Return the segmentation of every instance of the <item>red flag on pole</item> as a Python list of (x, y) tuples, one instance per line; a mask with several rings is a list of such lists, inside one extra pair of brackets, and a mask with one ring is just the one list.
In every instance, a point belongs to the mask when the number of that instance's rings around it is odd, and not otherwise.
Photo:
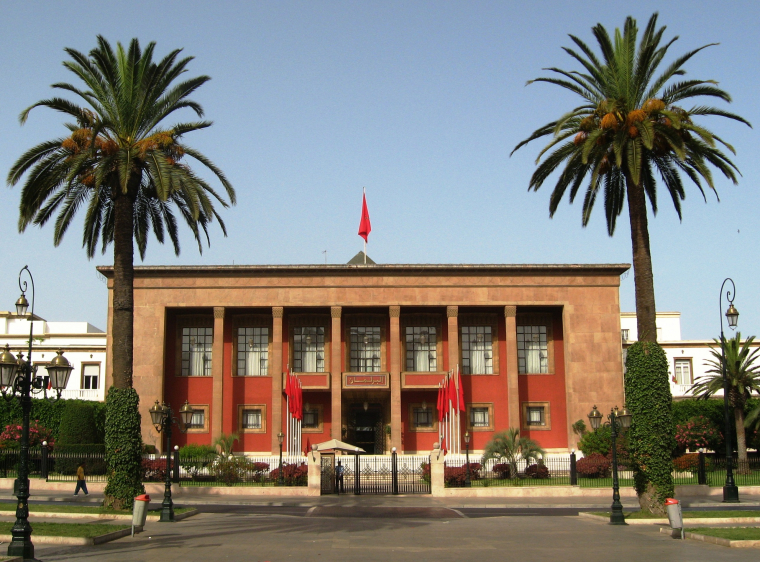
[(285, 394), (288, 399), (287, 405), (289, 413), (293, 414), (293, 390), (292, 377), (288, 367), (286, 374), (286, 380), (285, 391), (284, 389)]
[(438, 420), (440, 423), (443, 419), (444, 414), (443, 395), (443, 387), (441, 382), (438, 388), (437, 404), (438, 416)]
[(300, 379), (296, 378), (296, 400), (295, 409), (296, 407), (295, 416), (297, 420), (302, 420), (303, 414), (303, 398), (302, 387)]
[(459, 411), (465, 411), (465, 405), (463, 389), (462, 381), (460, 371), (457, 365), (457, 383), (458, 387), (457, 404)]
[(368, 236), (371, 231), (371, 225), (366, 200), (366, 193), (364, 193), (363, 196), (362, 210), (360, 224), (358, 234), (360, 236), (367, 242)]

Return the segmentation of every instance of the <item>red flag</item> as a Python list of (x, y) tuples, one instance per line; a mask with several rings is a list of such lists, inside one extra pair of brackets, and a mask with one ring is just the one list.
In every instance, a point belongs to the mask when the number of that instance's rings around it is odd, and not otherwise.
[(457, 383), (458, 387), (457, 402), (457, 406), (459, 411), (465, 411), (465, 405), (463, 389), (462, 381), (460, 372), (457, 366)]
[(308, 452), (312, 450), (311, 449), (310, 439), (307, 435), (307, 440), (306, 442), (304, 454), (308, 456)]
[(454, 385), (454, 381), (453, 372), (449, 378), (447, 383), (446, 406), (447, 410), (456, 404), (456, 390)]
[(288, 412), (292, 414), (293, 412), (293, 386), (292, 377), (288, 367), (286, 374), (286, 379), (285, 394), (289, 400), (287, 402)]
[(446, 441), (445, 435), (441, 442), (441, 449), (445, 455), (447, 454)]
[(300, 379), (296, 378), (296, 388), (295, 411), (295, 418), (302, 421), (303, 413), (303, 396), (302, 387)]
[(366, 200), (366, 193), (364, 193), (363, 196), (362, 212), (358, 234), (360, 236), (367, 242), (368, 236), (371, 231), (371, 225)]
[(442, 383), (439, 383), (437, 400), (438, 420), (440, 423), (443, 419), (444, 410), (443, 401), (443, 388)]

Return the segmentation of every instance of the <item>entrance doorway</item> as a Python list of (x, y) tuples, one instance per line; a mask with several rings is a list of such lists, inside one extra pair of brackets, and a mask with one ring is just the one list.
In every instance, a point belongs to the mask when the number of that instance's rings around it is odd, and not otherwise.
[(361, 404), (351, 404), (349, 412), (346, 442), (362, 449), (368, 454), (382, 455), (385, 451), (385, 437), (383, 411), (381, 404), (365, 402)]

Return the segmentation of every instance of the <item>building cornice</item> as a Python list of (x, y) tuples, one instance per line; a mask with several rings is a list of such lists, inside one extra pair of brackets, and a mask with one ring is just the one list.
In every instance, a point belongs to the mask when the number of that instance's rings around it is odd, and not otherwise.
[[(278, 276), (352, 276), (403, 275), (548, 275), (552, 276), (573, 275), (600, 275), (619, 276), (630, 269), (630, 264), (620, 264), (399, 264), (363, 265), (330, 264), (322, 265), (248, 265), (138, 266), (134, 268), (135, 277), (181, 277), (190, 275), (195, 276), (219, 277), (228, 276), (253, 276), (257, 277)], [(96, 270), (109, 279), (113, 279), (113, 266), (98, 266)]]

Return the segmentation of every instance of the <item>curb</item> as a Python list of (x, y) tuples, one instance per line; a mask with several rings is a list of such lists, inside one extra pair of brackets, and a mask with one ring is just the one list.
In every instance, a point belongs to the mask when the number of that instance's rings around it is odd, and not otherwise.
[[(684, 532), (684, 538), (704, 542), (726, 547), (737, 548), (760, 548), (760, 540), (732, 540), (689, 532)], [(659, 532), (670, 535), (671, 533), (671, 529), (661, 528)]]
[[(730, 518), (683, 518), (683, 523), (711, 525), (709, 524), (754, 523), (760, 523), (760, 517), (748, 517), (744, 518), (738, 517)], [(669, 520), (665, 518), (651, 519), (626, 519), (626, 523), (630, 525), (669, 525)], [(610, 518), (589, 513), (581, 512), (578, 517), (588, 518), (599, 521), (607, 522)]]
[[(60, 545), (77, 546), (91, 546), (100, 544), (114, 540), (131, 534), (131, 528), (126, 528), (95, 537), (71, 537), (55, 536), (33, 535), (33, 540), (34, 544)], [(10, 542), (12, 539), (12, 535), (0, 535), (0, 542)]]
[[(52, 518), (75, 519), (122, 520), (131, 522), (134, 517), (130, 514), (77, 513), (57, 512), (38, 512), (30, 512), (29, 516), (36, 518)], [(184, 512), (175, 514), (175, 521), (180, 521), (199, 513), (198, 509), (194, 508)], [(160, 515), (148, 515), (145, 521), (158, 522), (160, 519)], [(4, 512), (0, 512), (1, 517)], [(0, 562), (5, 562), (1, 558)], [(13, 512), (7, 512), (10, 514)]]

